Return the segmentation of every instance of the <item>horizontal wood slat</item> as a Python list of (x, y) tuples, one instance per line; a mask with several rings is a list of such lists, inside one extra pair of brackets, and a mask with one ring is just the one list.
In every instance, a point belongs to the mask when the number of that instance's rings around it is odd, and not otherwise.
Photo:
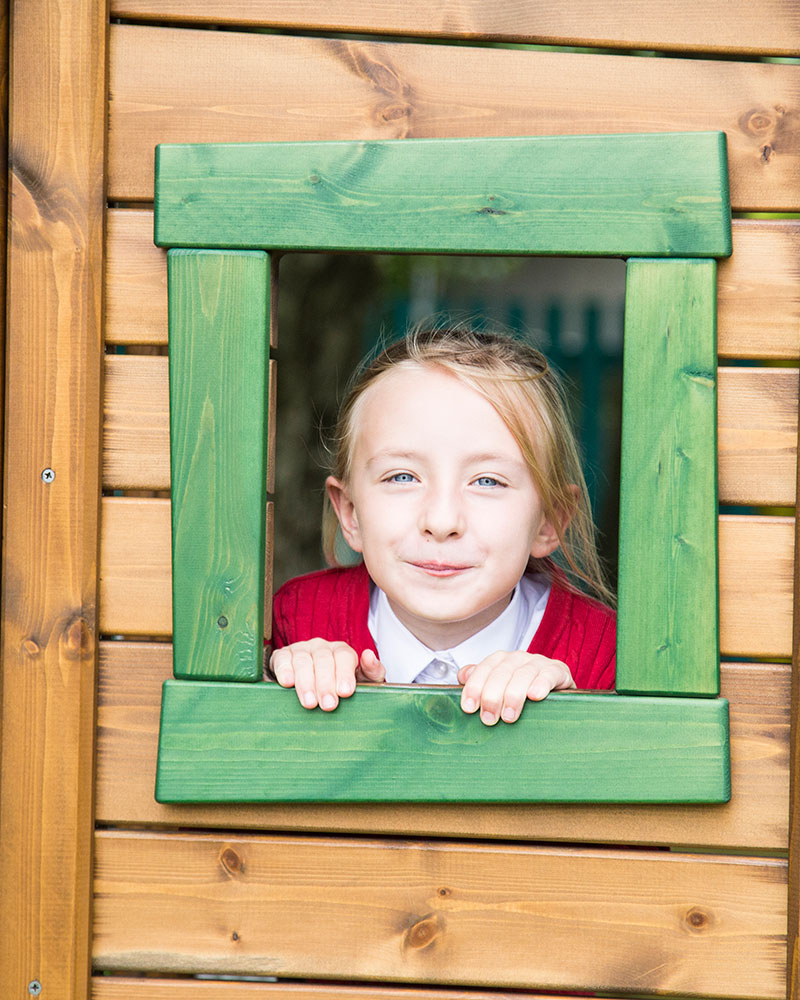
[(155, 241), (159, 246), (286, 251), (520, 254), (717, 258), (731, 256), (726, 139), (718, 131), (627, 135), (417, 139), (359, 142), (301, 142), (162, 144), (156, 148)]
[[(765, 358), (798, 358), (800, 352), (800, 222), (733, 220), (733, 256), (718, 265), (718, 345), (720, 357)], [(105, 337), (108, 344), (167, 344), (167, 322), (166, 252), (153, 244), (153, 212), (147, 209), (109, 210), (106, 255)]]
[(233, 982), (184, 979), (162, 979), (119, 976), (94, 976), (91, 982), (90, 1000), (552, 1000), (552, 995), (516, 991), (512, 993), (437, 989), (381, 987), (373, 983), (363, 986), (341, 986), (264, 982)]
[(551, 693), (543, 702), (528, 706), (514, 725), (489, 728), (460, 710), (460, 689), (365, 685), (332, 714), (310, 713), (300, 705), (294, 692), (268, 682), (249, 684), (223, 682), (170, 680), (163, 688), (156, 798), (163, 802), (336, 802), (649, 802), (727, 802), (731, 796), (727, 701), (716, 698), (663, 698), (615, 696), (604, 693)]
[(312, 0), (194, 0), (188, 10), (184, 0), (111, 0), (111, 16), (151, 20), (252, 25), (304, 30), (505, 41), (509, 42), (715, 52), (794, 54), (800, 49), (800, 18), (792, 0), (761, 0), (757, 7), (749, 0), (703, 0), (688, 7), (665, 6), (653, 0), (637, 4), (635, 18), (627, 7), (581, 0), (562, 5), (540, 2), (488, 4), (483, 0), (443, 0), (411, 5), (393, 0), (376, 4), (370, 0), (328, 0), (323, 7)]
[(788, 839), (789, 665), (722, 664), (722, 696), (730, 700), (732, 799), (728, 804), (706, 808), (691, 806), (566, 806), (382, 805), (378, 804), (174, 806), (155, 803), (154, 792), (162, 681), (172, 676), (172, 651), (170, 645), (104, 641), (101, 650), (98, 708), (97, 821), (111, 825), (150, 824), (179, 826), (315, 830), (533, 840), (570, 840), (635, 844), (707, 845), (714, 847), (784, 850)]
[(124, 201), (151, 200), (153, 189), (153, 147), (160, 142), (218, 142), (387, 138), (727, 130), (731, 172), (731, 204), (735, 210), (790, 210), (800, 203), (798, 191), (800, 78), (793, 65), (670, 59), (336, 40), (252, 33), (216, 32), (112, 24), (110, 29), (109, 198)]
[(614, 990), (636, 987), (639, 992), (779, 999), (784, 990), (786, 862), (778, 859), (725, 858), (645, 852), (425, 842), (387, 842), (346, 839), (105, 832), (96, 837), (94, 963), (96, 968), (253, 973), (303, 978), (361, 979), (505, 987)]
[[(794, 518), (720, 517), (720, 634), (722, 655), (785, 657), (791, 656)], [(168, 636), (171, 632), (170, 508), (167, 499), (104, 498), (101, 509), (100, 618), (102, 634)]]
[[(720, 502), (727, 504), (793, 506), (795, 499), (798, 395), (798, 369), (753, 369), (736, 367), (719, 369), (718, 416)], [(168, 362), (166, 357), (108, 355), (105, 362), (104, 489), (169, 490), (169, 462)], [(274, 473), (274, 460), (270, 456), (269, 467)], [(269, 426), (276, 427), (272, 413)]]

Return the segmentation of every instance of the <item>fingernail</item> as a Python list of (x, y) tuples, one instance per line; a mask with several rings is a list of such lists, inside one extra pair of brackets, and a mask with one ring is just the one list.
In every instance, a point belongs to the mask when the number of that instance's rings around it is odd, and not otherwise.
[(514, 722), (517, 717), (517, 711), (511, 708), (506, 708), (503, 712), (502, 717), (505, 722)]
[(468, 713), (472, 713), (476, 711), (477, 706), (475, 701), (471, 698), (465, 698), (462, 703), (462, 709)]
[(306, 692), (302, 697), (302, 703), (304, 707), (309, 708), (314, 708), (316, 705), (316, 699), (312, 692)]
[(481, 720), (484, 724), (489, 725), (494, 725), (497, 720), (497, 716), (493, 713), (485, 711), (481, 713)]
[(327, 694), (323, 697), (321, 705), (324, 710), (331, 710), (335, 708), (337, 703), (336, 699), (332, 694)]
[(340, 683), (338, 691), (340, 695), (345, 697), (349, 696), (354, 692), (355, 686), (352, 682), (348, 680), (349, 681), (343, 681)]

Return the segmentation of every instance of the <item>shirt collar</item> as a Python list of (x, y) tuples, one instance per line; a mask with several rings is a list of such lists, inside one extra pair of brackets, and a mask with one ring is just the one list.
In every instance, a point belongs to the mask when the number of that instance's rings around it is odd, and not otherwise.
[(379, 657), (386, 671), (387, 683), (409, 684), (439, 655), (446, 654), (461, 668), (466, 665), (479, 662), (489, 655), (499, 650), (527, 649), (543, 616), (550, 590), (549, 579), (540, 575), (526, 576), (515, 589), (509, 603), (499, 616), (483, 629), (456, 646), (445, 650), (432, 650), (418, 639), (402, 624), (393, 611), (384, 592), (373, 584), (371, 590), (368, 627), (375, 641)]

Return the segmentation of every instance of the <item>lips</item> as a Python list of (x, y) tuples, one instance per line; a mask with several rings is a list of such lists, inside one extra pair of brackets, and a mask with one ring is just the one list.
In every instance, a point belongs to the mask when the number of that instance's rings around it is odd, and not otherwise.
[(411, 562), (411, 565), (431, 575), (438, 576), (450, 576), (458, 574), (468, 570), (472, 568), (471, 564), (454, 564), (430, 561), (424, 561), (420, 562)]

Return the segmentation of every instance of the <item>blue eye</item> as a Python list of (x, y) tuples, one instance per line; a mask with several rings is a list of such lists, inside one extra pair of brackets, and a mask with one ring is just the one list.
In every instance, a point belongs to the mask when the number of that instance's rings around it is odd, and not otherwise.
[(503, 485), (500, 481), (490, 476), (480, 476), (475, 481), (476, 485), (484, 487), (494, 487)]
[(415, 481), (415, 477), (411, 474), (407, 472), (400, 472), (389, 477), (387, 481), (403, 484), (408, 484)]

